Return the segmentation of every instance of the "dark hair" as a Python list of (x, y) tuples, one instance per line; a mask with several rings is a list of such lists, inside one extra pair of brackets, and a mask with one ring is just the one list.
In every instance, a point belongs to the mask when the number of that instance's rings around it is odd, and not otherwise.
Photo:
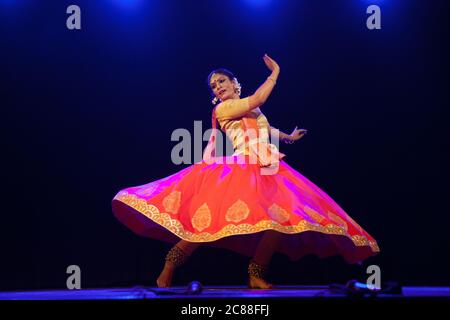
[(207, 83), (208, 87), (210, 90), (211, 94), (213, 94), (213, 90), (212, 90), (210, 85), (211, 77), (215, 74), (220, 74), (224, 75), (229, 78), (230, 82), (231, 81), (235, 78), (234, 74), (230, 71), (224, 68), (214, 69), (208, 76), (207, 79)]

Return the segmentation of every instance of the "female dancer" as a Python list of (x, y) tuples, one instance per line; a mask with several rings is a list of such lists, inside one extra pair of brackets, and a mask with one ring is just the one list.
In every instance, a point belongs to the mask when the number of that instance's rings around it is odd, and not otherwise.
[[(214, 96), (213, 103), (221, 102), (212, 110), (212, 124), (213, 130), (202, 160), (168, 177), (139, 186), (123, 189), (114, 198), (112, 203), (115, 216), (137, 234), (169, 242), (175, 243), (166, 256), (164, 267), (156, 282), (159, 287), (170, 287), (174, 271), (185, 262), (195, 249), (202, 243), (229, 249), (252, 258), (248, 266), (248, 284), (250, 288), (267, 289), (273, 286), (264, 279), (272, 254), (277, 251), (286, 254), (293, 262), (308, 254), (314, 254), (320, 257), (340, 255), (349, 263), (359, 262), (379, 252), (377, 242), (348, 215), (322, 190), (282, 160), (284, 156), (270, 140), (269, 136), (291, 144), (306, 134), (306, 130), (295, 128), (290, 136), (271, 126), (259, 108), (266, 102), (276, 84), (280, 71), (279, 65), (266, 54), (263, 59), (271, 74), (253, 95), (240, 99), (240, 85), (232, 73), (225, 69), (214, 70), (208, 77), (208, 83)], [(217, 135), (216, 120), (232, 141), (234, 152), (232, 156), (217, 158), (215, 150)]]

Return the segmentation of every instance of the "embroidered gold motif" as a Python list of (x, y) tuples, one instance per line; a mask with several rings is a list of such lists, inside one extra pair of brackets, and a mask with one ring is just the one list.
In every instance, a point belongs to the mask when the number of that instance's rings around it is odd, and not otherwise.
[(319, 224), (325, 218), (321, 215), (315, 210), (308, 206), (305, 206), (303, 209), (305, 213), (307, 213), (313, 220), (318, 222)]
[(197, 209), (194, 215), (191, 220), (193, 227), (199, 231), (202, 231), (211, 225), (211, 214), (209, 208), (205, 202), (204, 204)]
[(344, 228), (346, 231), (348, 230), (348, 226), (346, 222), (339, 216), (329, 211), (327, 213), (330, 219), (335, 222), (340, 226)]
[(289, 220), (289, 213), (285, 210), (276, 204), (272, 204), (268, 211), (270, 217), (276, 221), (280, 223), (283, 223)]
[(376, 242), (372, 241), (370, 241), (365, 237), (360, 235), (356, 235), (351, 237), (352, 240), (356, 246), (370, 246), (373, 252), (379, 252), (379, 248)]
[(342, 235), (352, 240), (355, 246), (369, 246), (374, 253), (380, 251), (376, 241), (371, 241), (361, 235), (357, 235), (351, 236), (341, 227), (331, 224), (325, 226), (312, 224), (305, 220), (301, 220), (297, 225), (282, 225), (272, 220), (263, 220), (253, 225), (249, 224), (231, 224), (227, 225), (217, 232), (212, 234), (207, 232), (198, 233), (196, 234), (184, 229), (183, 225), (178, 220), (171, 218), (170, 214), (160, 212), (157, 207), (148, 203), (143, 199), (139, 198), (133, 194), (128, 194), (125, 190), (115, 195), (114, 200), (120, 201), (131, 207), (135, 210), (144, 215), (153, 221), (184, 240), (192, 242), (211, 242), (232, 235), (249, 234), (267, 230), (274, 230), (288, 234), (293, 234), (308, 231), (314, 231), (326, 234), (331, 234)]
[(227, 221), (237, 223), (241, 221), (246, 219), (248, 216), (250, 211), (246, 203), (239, 199), (232, 205), (228, 209), (225, 217)]
[(181, 196), (181, 192), (179, 191), (173, 191), (163, 199), (163, 205), (165, 209), (165, 211), (173, 214), (177, 214), (180, 206)]

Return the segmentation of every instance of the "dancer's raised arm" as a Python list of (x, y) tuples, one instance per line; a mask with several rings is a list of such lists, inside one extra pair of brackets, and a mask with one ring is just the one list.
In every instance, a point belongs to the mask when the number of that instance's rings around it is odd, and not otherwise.
[(279, 65), (271, 58), (266, 54), (265, 54), (263, 58), (264, 62), (271, 72), (271, 74), (261, 86), (257, 89), (253, 95), (249, 96), (249, 109), (252, 110), (260, 106), (265, 103), (272, 91), (276, 83), (280, 70)]

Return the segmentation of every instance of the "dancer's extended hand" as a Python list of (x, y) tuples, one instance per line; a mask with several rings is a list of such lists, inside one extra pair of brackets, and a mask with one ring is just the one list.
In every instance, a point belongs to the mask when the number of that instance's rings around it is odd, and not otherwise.
[(276, 61), (271, 58), (266, 54), (265, 54), (263, 58), (264, 61), (269, 70), (273, 72), (274, 71), (279, 72), (280, 70), (280, 68)]
[(290, 135), (292, 141), (294, 141), (298, 140), (304, 136), (307, 132), (307, 130), (305, 129), (297, 129), (297, 125)]

